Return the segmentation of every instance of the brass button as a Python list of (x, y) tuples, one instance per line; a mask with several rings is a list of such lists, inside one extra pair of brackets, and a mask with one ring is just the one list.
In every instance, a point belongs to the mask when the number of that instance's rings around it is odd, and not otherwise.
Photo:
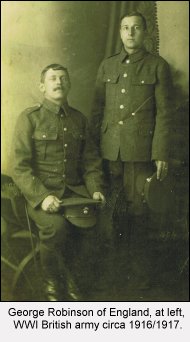
[(64, 143), (64, 147), (67, 147), (69, 145), (65, 144)]
[(89, 210), (89, 209), (90, 208), (87, 207), (83, 208), (83, 212), (84, 214), (88, 214)]
[(67, 159), (64, 159), (64, 162), (67, 162)]
[(132, 116), (135, 116), (135, 112), (134, 113), (133, 111)]
[(124, 105), (120, 105), (120, 109), (123, 109), (124, 107)]
[(63, 114), (59, 115), (63, 118), (64, 115)]
[(130, 62), (130, 60), (127, 59), (126, 62), (128, 65)]
[(125, 79), (127, 77), (127, 73), (124, 73), (123, 76)]
[(119, 125), (123, 125), (125, 123), (123, 121), (119, 121), (118, 123)]
[(141, 82), (143, 85), (145, 81), (143, 80), (141, 80)]
[(46, 137), (45, 133), (44, 135), (42, 135), (43, 138), (47, 138)]
[(107, 79), (107, 82), (110, 82), (111, 80), (112, 79)]
[(121, 89), (121, 93), (125, 93), (127, 91), (124, 89), (125, 88)]
[(67, 131), (67, 128), (65, 126), (63, 130), (66, 131)]
[(63, 174), (62, 177), (65, 178), (65, 174)]

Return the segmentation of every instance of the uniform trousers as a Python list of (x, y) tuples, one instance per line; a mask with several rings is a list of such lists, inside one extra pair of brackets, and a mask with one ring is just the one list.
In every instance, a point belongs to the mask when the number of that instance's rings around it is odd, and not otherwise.
[[(63, 217), (63, 208), (57, 213), (49, 213), (42, 210), (40, 206), (34, 209), (27, 203), (28, 214), (38, 228), (40, 241), (40, 254), (42, 270), (45, 277), (59, 278), (59, 276), (63, 277), (67, 276), (67, 278), (71, 276), (69, 273), (69, 269), (73, 262), (83, 268), (81, 265), (85, 257), (89, 265), (94, 262), (96, 251), (96, 229), (92, 228), (86, 229), (81, 229), (74, 226)], [(70, 191), (66, 191), (66, 196), (73, 195)]]
[(62, 253), (66, 239), (69, 223), (65, 219), (61, 213), (55, 213), (51, 214), (44, 211), (39, 207), (34, 209), (28, 203), (27, 207), (29, 215), (36, 225), (39, 230), (40, 246), (40, 254), (42, 269), (44, 275), (49, 277), (56, 278), (57, 276), (65, 273), (65, 265)]
[[(151, 270), (150, 257), (150, 243), (148, 237), (151, 225), (148, 207), (143, 201), (142, 193), (138, 190), (138, 181), (139, 177), (144, 177), (144, 180), (152, 175), (154, 171), (154, 165), (150, 162), (124, 162), (119, 159), (116, 161), (107, 161), (106, 169), (107, 169), (111, 188), (114, 192), (114, 188), (118, 188), (118, 194), (124, 192), (124, 198), (119, 202), (120, 206), (125, 207), (125, 215), (122, 217), (119, 206), (116, 207), (115, 211), (119, 211), (119, 215), (116, 215), (117, 219), (113, 223), (113, 231), (118, 225), (117, 218), (119, 222), (119, 230), (121, 238), (120, 240), (124, 240), (126, 247), (126, 257), (129, 268), (129, 273), (140, 288), (141, 285), (146, 287)], [(121, 195), (117, 195), (118, 198)]]
[(138, 179), (141, 177), (148, 177), (152, 175), (154, 171), (153, 163), (149, 162), (124, 162), (119, 159), (116, 161), (108, 161), (108, 169), (110, 181), (112, 187), (117, 186), (119, 186), (124, 189), (127, 204), (128, 208), (128, 213), (135, 216), (142, 215), (146, 209), (146, 207), (143, 203), (142, 198), (142, 194), (138, 190)]

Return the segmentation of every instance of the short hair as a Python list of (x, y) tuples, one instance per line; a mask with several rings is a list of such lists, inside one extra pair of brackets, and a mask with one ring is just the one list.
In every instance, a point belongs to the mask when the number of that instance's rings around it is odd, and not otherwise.
[(139, 17), (142, 19), (143, 26), (146, 31), (147, 27), (146, 21), (145, 17), (139, 12), (137, 12), (133, 11), (135, 12), (130, 12), (126, 14), (123, 15), (120, 20), (120, 26), (122, 21), (125, 17), (130, 17), (134, 16)]
[(43, 83), (45, 78), (45, 76), (47, 72), (49, 69), (58, 70), (62, 70), (66, 71), (69, 76), (69, 74), (67, 68), (59, 64), (51, 64), (47, 66), (42, 70), (41, 75), (40, 81)]

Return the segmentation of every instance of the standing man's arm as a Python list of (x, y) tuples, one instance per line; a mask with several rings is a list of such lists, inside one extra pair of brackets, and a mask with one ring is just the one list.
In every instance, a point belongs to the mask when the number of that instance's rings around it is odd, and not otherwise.
[(168, 163), (170, 151), (171, 128), (172, 124), (172, 117), (173, 107), (171, 99), (172, 85), (171, 76), (169, 66), (162, 58), (157, 69), (157, 83), (155, 87), (156, 112), (156, 121), (153, 141), (152, 150), (152, 159), (155, 160), (157, 168), (157, 179), (163, 180), (166, 176), (168, 171)]

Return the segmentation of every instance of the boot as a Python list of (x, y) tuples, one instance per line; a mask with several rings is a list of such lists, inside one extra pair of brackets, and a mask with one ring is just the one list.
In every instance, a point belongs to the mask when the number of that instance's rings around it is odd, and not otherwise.
[(45, 299), (47, 301), (57, 301), (61, 300), (59, 293), (59, 287), (56, 279), (48, 277), (45, 280), (44, 278), (44, 283), (43, 287)]
[(61, 278), (61, 276), (59, 268), (59, 258), (62, 256), (58, 252), (49, 248), (43, 244), (41, 246), (40, 252), (42, 269), (43, 283), (43, 296), (46, 301), (62, 301), (65, 293), (66, 293), (66, 289), (64, 288), (64, 284)]
[[(57, 234), (52, 233), (52, 236), (47, 229), (47, 234), (44, 234), (40, 225), (39, 227), (42, 231), (41, 236), (40, 252), (42, 269), (43, 279), (43, 287), (44, 293), (46, 300), (51, 301), (79, 300), (79, 292), (72, 278), (64, 260), (66, 254), (66, 247), (64, 242), (65, 240), (67, 229), (63, 229), (57, 226)], [(68, 225), (65, 223), (65, 227)]]
[(61, 277), (61, 283), (63, 284), (64, 288), (64, 293), (65, 297), (64, 300), (71, 301), (81, 301), (82, 299), (82, 297), (77, 286), (71, 273), (67, 267), (66, 266), (63, 258), (62, 255), (59, 259), (59, 265)]
[(69, 301), (82, 301), (82, 297), (80, 292), (79, 291), (78, 287), (77, 287), (75, 282), (73, 278), (69, 272), (67, 270), (66, 283), (66, 291), (67, 291), (66, 295), (66, 299)]

